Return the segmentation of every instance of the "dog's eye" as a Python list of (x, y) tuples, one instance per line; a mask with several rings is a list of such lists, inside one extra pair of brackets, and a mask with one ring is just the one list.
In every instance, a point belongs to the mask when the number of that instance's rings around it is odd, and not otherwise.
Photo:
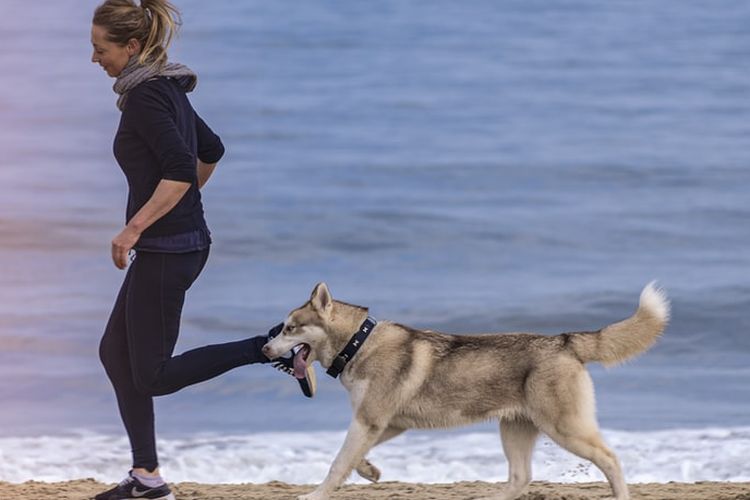
[(290, 324), (285, 326), (284, 333), (291, 333), (296, 329), (296, 325)]

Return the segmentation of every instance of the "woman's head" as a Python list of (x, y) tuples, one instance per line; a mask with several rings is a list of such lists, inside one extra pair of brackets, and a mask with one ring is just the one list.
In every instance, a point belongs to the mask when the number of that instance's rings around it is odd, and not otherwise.
[(95, 11), (92, 23), (91, 41), (94, 47), (92, 62), (100, 64), (110, 77), (117, 77), (125, 67), (132, 56), (139, 55), (139, 62), (143, 64), (163, 65), (167, 59), (167, 50), (181, 22), (179, 11), (167, 0), (141, 0), (139, 7), (133, 0), (106, 0)]

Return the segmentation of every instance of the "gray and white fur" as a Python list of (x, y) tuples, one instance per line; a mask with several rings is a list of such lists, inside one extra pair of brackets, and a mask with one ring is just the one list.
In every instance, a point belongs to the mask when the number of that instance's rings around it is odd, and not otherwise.
[[(341, 374), (341, 382), (349, 393), (353, 409), (353, 417), (344, 443), (322, 484), (298, 500), (324, 500), (344, 482), (353, 470), (371, 481), (379, 480), (380, 471), (365, 458), (371, 448), (410, 429), (446, 428), (492, 419), (499, 420), (502, 445), (509, 464), (509, 479), (493, 499), (509, 500), (518, 497), (531, 480), (531, 454), (540, 431), (567, 450), (594, 463), (606, 476), (617, 500), (629, 499), (628, 489), (617, 457), (603, 442), (596, 419), (593, 384), (584, 364), (591, 362), (615, 365), (646, 351), (655, 343), (666, 327), (671, 312), (665, 293), (651, 282), (642, 291), (638, 308), (632, 317), (595, 331), (568, 333), (552, 336), (521, 333), (454, 335), (415, 329), (388, 321), (379, 322), (368, 339)], [(317, 361), (326, 369), (368, 315), (368, 309), (334, 300), (327, 286), (323, 283), (316, 285), (309, 301), (288, 315), (282, 333), (265, 345), (264, 353), (274, 359), (300, 344), (309, 346), (307, 364)]]

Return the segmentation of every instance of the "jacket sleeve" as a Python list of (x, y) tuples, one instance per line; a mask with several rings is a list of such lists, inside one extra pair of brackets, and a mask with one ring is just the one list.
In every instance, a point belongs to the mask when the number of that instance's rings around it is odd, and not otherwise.
[(216, 163), (224, 156), (225, 149), (221, 140), (208, 126), (196, 112), (195, 116), (198, 150), (198, 157), (203, 163), (212, 164)]
[(142, 89), (141, 85), (130, 92), (123, 113), (123, 119), (131, 122), (140, 138), (145, 141), (149, 148), (156, 157), (161, 168), (161, 174), (163, 179), (192, 183), (197, 181), (196, 164), (196, 159), (178, 129), (168, 103), (164, 98), (157, 93), (148, 89)]

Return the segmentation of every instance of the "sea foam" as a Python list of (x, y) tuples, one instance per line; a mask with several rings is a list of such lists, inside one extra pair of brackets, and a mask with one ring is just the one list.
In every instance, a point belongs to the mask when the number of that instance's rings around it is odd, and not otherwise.
[[(329, 466), (344, 439), (345, 433), (316, 431), (301, 433), (267, 433), (240, 435), (197, 435), (159, 440), (162, 472), (172, 482), (192, 481), (204, 483), (262, 483), (275, 480), (297, 484), (318, 483), (325, 477)], [(738, 428), (642, 432), (604, 431), (604, 438), (621, 459), (628, 482), (750, 481), (747, 459), (750, 454), (750, 427)], [(368, 458), (382, 470), (382, 480), (431, 483), (441, 483), (465, 480), (504, 481), (507, 476), (507, 463), (503, 455), (498, 434), (487, 432), (416, 432), (405, 434), (371, 451)], [(0, 481), (21, 482), (32, 480), (52, 482), (86, 478), (107, 482), (120, 480), (129, 467), (129, 447), (126, 439), (109, 435), (81, 432), (63, 436), (0, 438)], [(560, 482), (604, 481), (604, 476), (592, 464), (563, 450), (543, 436), (537, 443), (533, 461), (533, 479)], [(366, 482), (354, 474), (350, 481)]]

